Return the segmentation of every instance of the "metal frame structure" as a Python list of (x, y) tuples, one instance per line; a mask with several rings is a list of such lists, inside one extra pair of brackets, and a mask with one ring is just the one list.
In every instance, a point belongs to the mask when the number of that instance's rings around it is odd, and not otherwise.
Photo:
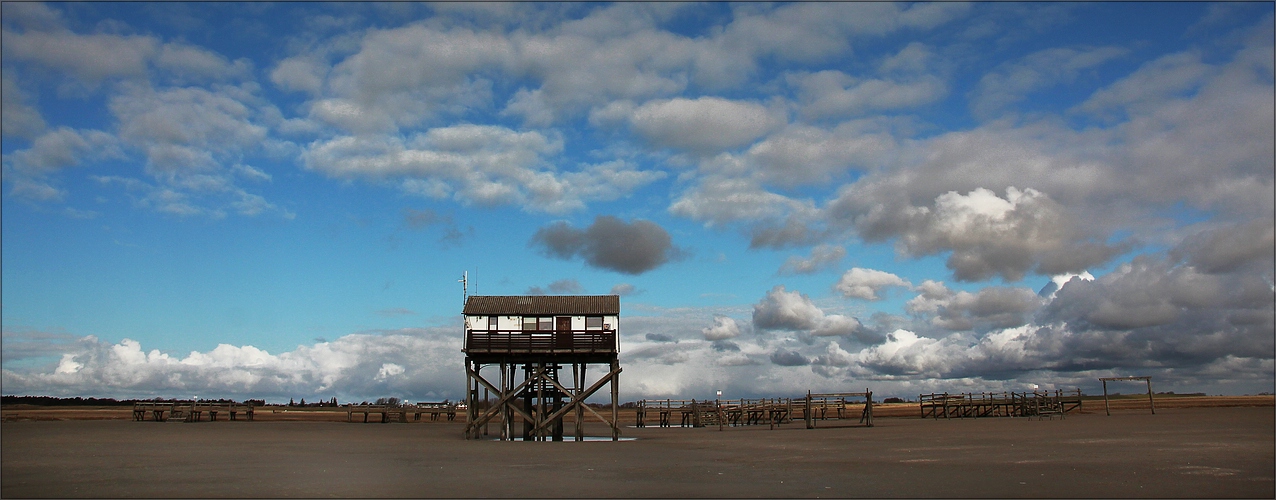
[(1108, 381), (1127, 381), (1144, 380), (1147, 384), (1147, 392), (1151, 409), (1151, 413), (1155, 415), (1155, 406), (1153, 397), (1153, 393), (1150, 382), (1151, 376), (1128, 376), (1126, 377), (1111, 377), (1099, 378), (1103, 385), (1105, 408), (1105, 413), (1109, 416), (1111, 416), (1106, 385)]
[[(520, 433), (523, 440), (564, 440), (565, 416), (574, 415), (574, 440), (583, 442), (585, 413), (589, 413), (610, 426), (612, 441), (619, 440), (619, 394), (618, 329), (609, 324), (600, 329), (572, 329), (572, 318), (597, 315), (619, 319), (619, 296), (472, 296), (467, 298), (464, 314), (518, 318), (538, 316), (556, 318), (552, 330), (528, 330), (476, 327), (468, 322), (464, 349), (467, 386), (465, 438), (481, 439), (490, 423), (498, 424), (500, 440), (514, 440)], [(607, 419), (585, 401), (608, 385), (611, 393), (611, 418)], [(603, 365), (604, 375), (586, 387), (589, 365)], [(479, 399), (479, 388), (485, 391), (483, 399)], [(515, 426), (521, 420), (521, 432)], [(565, 379), (569, 369), (572, 378)]]

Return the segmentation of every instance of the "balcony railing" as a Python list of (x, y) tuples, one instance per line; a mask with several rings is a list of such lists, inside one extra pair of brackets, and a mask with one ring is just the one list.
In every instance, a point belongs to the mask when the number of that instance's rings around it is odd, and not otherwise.
[(580, 354), (617, 353), (616, 330), (560, 330), (538, 331), (510, 330), (467, 330), (464, 352), (471, 354)]

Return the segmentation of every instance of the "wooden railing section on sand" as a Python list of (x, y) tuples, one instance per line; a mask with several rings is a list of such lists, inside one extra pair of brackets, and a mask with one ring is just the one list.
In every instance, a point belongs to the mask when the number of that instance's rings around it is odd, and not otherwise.
[(210, 421), (216, 421), (219, 413), (229, 414), (229, 420), (237, 420), (237, 414), (244, 413), (248, 421), (252, 421), (254, 417), (254, 405), (248, 404), (186, 401), (175, 401), (173, 402), (139, 402), (134, 404), (133, 417), (134, 421), (144, 421), (148, 412), (152, 417), (152, 421), (172, 421), (197, 422), (201, 420), (204, 413), (208, 413)]
[(407, 423), (409, 414), (413, 415), (413, 421), (421, 421), (421, 414), (429, 414), (432, 421), (437, 421), (440, 416), (444, 416), (448, 422), (454, 421), (460, 404), (446, 402), (438, 403), (422, 402), (414, 405), (356, 404), (345, 404), (344, 408), (347, 413), (347, 422), (354, 422), (354, 414), (362, 414), (364, 423), (368, 423), (370, 414), (380, 414), (380, 423), (388, 423), (394, 421)]
[(1004, 392), (959, 393), (955, 394), (943, 393), (919, 394), (919, 405), (922, 418), (930, 417), (937, 418), (1026, 417), (1035, 416), (1042, 418), (1058, 416), (1062, 418), (1068, 412), (1082, 408), (1082, 394), (1080, 388), (1073, 391), (1062, 391)]
[(872, 391), (865, 392), (831, 393), (809, 393), (805, 396), (796, 398), (768, 398), (725, 400), (644, 399), (636, 403), (636, 427), (646, 427), (649, 414), (654, 413), (660, 427), (674, 427), (672, 416), (676, 413), (681, 417), (678, 426), (684, 427), (769, 425), (773, 429), (778, 425), (791, 423), (799, 411), (808, 429), (815, 428), (815, 420), (851, 419), (853, 410), (859, 410), (859, 422), (872, 427)]

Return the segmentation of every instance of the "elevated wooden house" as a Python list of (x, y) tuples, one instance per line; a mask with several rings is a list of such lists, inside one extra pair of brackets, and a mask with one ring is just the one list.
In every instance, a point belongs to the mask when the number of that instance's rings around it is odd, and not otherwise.
[[(618, 377), (621, 370), (618, 363), (620, 306), (619, 295), (595, 296), (472, 296), (467, 298), (463, 312), (465, 323), (464, 351), (467, 380), (467, 438), (480, 438), (487, 423), (499, 423), (501, 439), (515, 439), (515, 423), (521, 419), (523, 440), (563, 440), (564, 416), (575, 415), (575, 440), (583, 440), (584, 412), (588, 411), (610, 425), (613, 439), (618, 439)], [(608, 384), (611, 388), (611, 421), (584, 404), (585, 400)], [(589, 386), (585, 387), (588, 365), (605, 365), (605, 374)], [(494, 368), (500, 373), (484, 374), (483, 368)], [(479, 389), (486, 390), (483, 400), (479, 399)], [(565, 379), (569, 368), (572, 379)]]

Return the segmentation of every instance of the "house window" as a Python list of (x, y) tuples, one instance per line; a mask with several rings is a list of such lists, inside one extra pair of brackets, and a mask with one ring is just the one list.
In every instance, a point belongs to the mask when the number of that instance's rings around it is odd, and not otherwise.
[(522, 330), (527, 331), (532, 331), (537, 330), (537, 318), (533, 317), (523, 317), (522, 324)]
[(525, 331), (549, 331), (554, 329), (553, 322), (553, 317), (523, 317), (522, 329)]
[(494, 331), (498, 329), (498, 320), (497, 316), (488, 316), (488, 328), (490, 331)]
[(594, 330), (603, 328), (603, 318), (600, 316), (586, 316), (585, 326), (587, 330)]

